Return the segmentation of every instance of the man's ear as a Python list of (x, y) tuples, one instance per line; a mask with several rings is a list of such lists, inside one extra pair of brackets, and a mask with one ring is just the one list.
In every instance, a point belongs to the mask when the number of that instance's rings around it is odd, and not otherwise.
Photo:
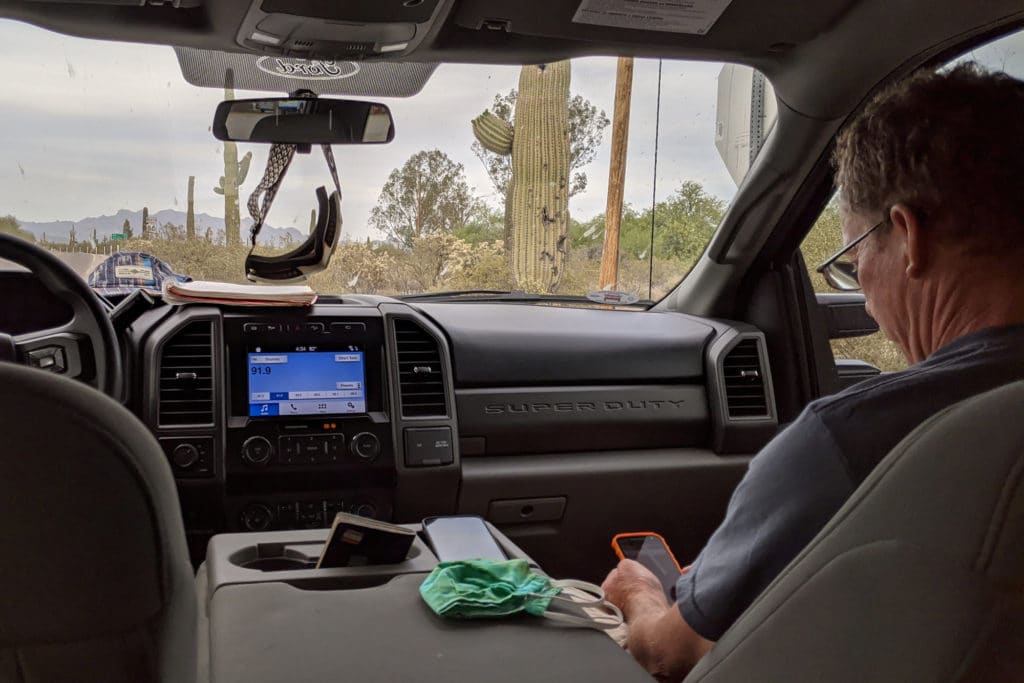
[(903, 257), (907, 275), (911, 278), (919, 278), (925, 271), (929, 264), (927, 236), (923, 233), (918, 213), (911, 208), (904, 204), (894, 204), (890, 210), (890, 220), (895, 231), (901, 239), (903, 250)]

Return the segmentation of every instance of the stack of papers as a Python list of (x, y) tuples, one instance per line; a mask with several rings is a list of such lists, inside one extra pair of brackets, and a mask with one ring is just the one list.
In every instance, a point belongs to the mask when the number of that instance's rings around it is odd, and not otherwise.
[(219, 282), (199, 281), (180, 283), (168, 280), (164, 282), (162, 292), (164, 301), (171, 304), (200, 303), (242, 306), (311, 306), (317, 299), (317, 293), (306, 285), (243, 285)]

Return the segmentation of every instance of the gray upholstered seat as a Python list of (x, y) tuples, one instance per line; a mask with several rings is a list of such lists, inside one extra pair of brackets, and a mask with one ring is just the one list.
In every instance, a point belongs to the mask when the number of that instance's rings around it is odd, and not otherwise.
[(195, 680), (196, 608), (193, 579), (173, 477), (158, 444), (137, 419), (113, 400), (80, 383), (8, 363), (0, 363), (0, 612), (0, 682), (102, 681), (106, 683)]
[(886, 458), (816, 538), (738, 620), (686, 681), (727, 681), (999, 681), (1024, 680), (1024, 383), (1017, 382), (962, 402), (922, 424)]

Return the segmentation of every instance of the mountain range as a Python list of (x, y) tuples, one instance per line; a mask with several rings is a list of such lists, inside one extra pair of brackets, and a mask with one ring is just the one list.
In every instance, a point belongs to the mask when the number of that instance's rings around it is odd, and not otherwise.
[[(98, 239), (107, 239), (113, 234), (122, 232), (125, 219), (129, 221), (136, 236), (141, 235), (142, 211), (122, 209), (111, 215), (91, 217), (74, 220), (45, 222), (19, 221), (21, 228), (30, 231), (39, 239), (45, 234), (47, 240), (51, 242), (67, 242), (73, 225), (78, 241), (91, 240), (95, 229)], [(261, 244), (279, 243), (279, 239), (289, 235), (293, 241), (300, 242), (308, 235), (304, 232), (293, 227), (279, 228), (264, 224), (257, 241)], [(150, 214), (150, 218), (159, 226), (169, 223), (183, 227), (186, 223), (186, 212), (172, 209), (165, 209)], [(204, 235), (208, 226), (215, 233), (224, 231), (224, 219), (203, 213), (195, 214), (196, 233), (200, 236)], [(251, 218), (244, 218), (241, 223), (242, 241), (247, 239), (249, 229), (253, 222)]]

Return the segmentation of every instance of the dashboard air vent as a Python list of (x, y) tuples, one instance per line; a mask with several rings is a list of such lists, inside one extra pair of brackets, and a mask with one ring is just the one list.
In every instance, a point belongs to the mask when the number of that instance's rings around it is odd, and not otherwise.
[(725, 357), (723, 363), (724, 384), (729, 418), (770, 418), (764, 373), (760, 355), (758, 338), (747, 338), (740, 341)]
[(159, 426), (188, 425), (206, 425), (214, 423), (213, 380), (213, 321), (198, 321), (185, 326), (164, 344), (160, 361), (158, 422)]
[(394, 319), (394, 328), (396, 340), (400, 382), (399, 391), (402, 416), (407, 417), (442, 417), (447, 415), (447, 408), (443, 378), (443, 368), (437, 343), (427, 332), (414, 322), (403, 319)]

